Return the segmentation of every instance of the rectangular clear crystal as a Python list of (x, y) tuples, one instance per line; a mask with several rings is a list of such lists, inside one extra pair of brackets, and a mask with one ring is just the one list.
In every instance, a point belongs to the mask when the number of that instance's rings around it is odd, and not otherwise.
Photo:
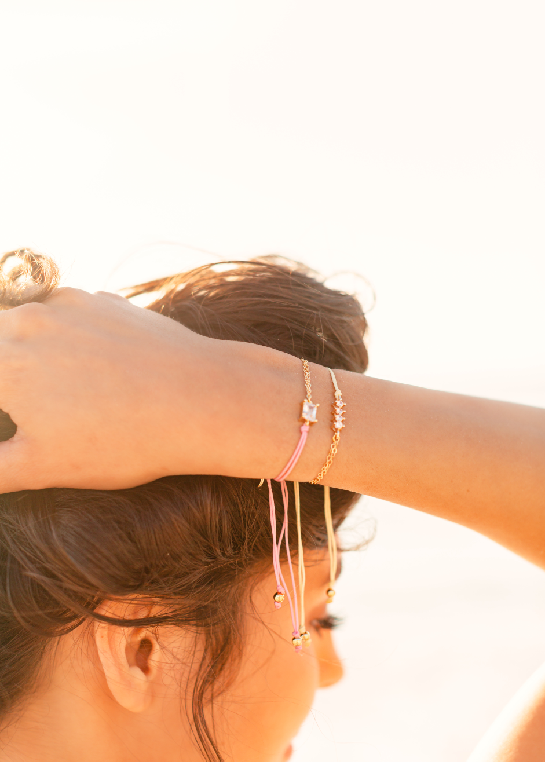
[(317, 422), (317, 409), (318, 405), (311, 403), (307, 400), (304, 400), (302, 404), (302, 411), (301, 418), (310, 424)]

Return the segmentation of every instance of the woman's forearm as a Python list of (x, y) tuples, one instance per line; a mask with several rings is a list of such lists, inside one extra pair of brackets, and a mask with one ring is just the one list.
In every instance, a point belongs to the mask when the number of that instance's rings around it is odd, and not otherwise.
[[(56, 292), (46, 305), (30, 305), (1, 313), (0, 406), (17, 423), (16, 437), (0, 444), (0, 492), (51, 487), (125, 488), (175, 473), (215, 473), (249, 478), (275, 477), (286, 464), (298, 440), (300, 404), (305, 395), (300, 359), (257, 345), (204, 338), (173, 321), (108, 295), (92, 295), (68, 289)], [(346, 428), (342, 430), (339, 450), (324, 483), (390, 500), (466, 525), (495, 540), (537, 564), (545, 567), (545, 410), (419, 389), (341, 371), (337, 375), (346, 405)], [(291, 478), (306, 482), (317, 476), (331, 444), (332, 380), (324, 367), (311, 364), (313, 399), (320, 404), (318, 422), (311, 430), (305, 450)], [(1, 437), (8, 438), (14, 431), (10, 426)]]
[(545, 743), (545, 665), (543, 665), (526, 683), (509, 703), (486, 734), (467, 762), (543, 762)]
[[(348, 489), (406, 505), (466, 526), (480, 532), (536, 564), (545, 567), (545, 410), (507, 403), (423, 389), (340, 371), (336, 374), (346, 402), (346, 427), (342, 432), (338, 453), (324, 482), (335, 487)], [(229, 358), (223, 379), (225, 398), (232, 400), (226, 411), (224, 430), (216, 444), (224, 449), (224, 472), (235, 476), (274, 477), (287, 461), (297, 441), (300, 404), (305, 395), (300, 360), (254, 345), (229, 346), (227, 341), (221, 349)], [(327, 369), (311, 364), (311, 372), (314, 401), (320, 403), (318, 423), (312, 427), (305, 450), (291, 478), (307, 481), (315, 477), (327, 455), (332, 435), (330, 410), (334, 394)]]
[(354, 419), (351, 430), (347, 427), (344, 440), (346, 455), (331, 473), (331, 484), (356, 489), (366, 494), (403, 504), (464, 525), (485, 535), (541, 566), (545, 566), (545, 411), (517, 405), (433, 391), (378, 380), (346, 377), (346, 399), (354, 399)]

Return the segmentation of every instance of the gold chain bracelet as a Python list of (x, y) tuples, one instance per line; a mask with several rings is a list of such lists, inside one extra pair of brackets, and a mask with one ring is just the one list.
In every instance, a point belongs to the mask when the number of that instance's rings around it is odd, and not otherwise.
[(317, 422), (317, 409), (320, 405), (312, 403), (312, 397), (310, 373), (310, 368), (309, 363), (306, 359), (302, 359), (305, 388), (306, 388), (306, 398), (302, 404), (302, 412), (299, 420), (303, 423), (307, 423), (311, 425)]
[(343, 408), (346, 406), (342, 399), (342, 393), (339, 387), (333, 370), (329, 369), (334, 387), (334, 395), (335, 399), (332, 404), (333, 412), (333, 419), (332, 428), (334, 432), (330, 448), (325, 462), (319, 473), (310, 483), (315, 484), (319, 484), (331, 466), (334, 459), (338, 451), (338, 447), (340, 439), (340, 431), (345, 427), (344, 420), (344, 412)]

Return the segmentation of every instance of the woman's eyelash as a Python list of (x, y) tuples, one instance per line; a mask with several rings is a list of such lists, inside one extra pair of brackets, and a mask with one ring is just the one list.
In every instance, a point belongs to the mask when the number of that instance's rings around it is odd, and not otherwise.
[(322, 618), (313, 619), (311, 623), (317, 630), (332, 630), (337, 628), (343, 624), (343, 619), (340, 617), (332, 615), (327, 616)]

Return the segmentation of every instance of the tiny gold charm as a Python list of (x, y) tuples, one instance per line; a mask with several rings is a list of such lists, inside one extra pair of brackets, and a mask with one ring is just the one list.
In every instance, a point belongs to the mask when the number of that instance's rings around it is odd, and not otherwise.
[(292, 639), (292, 643), (295, 648), (301, 648), (302, 646), (303, 641), (301, 637), (293, 637)]
[(332, 588), (328, 588), (326, 592), (327, 598), (331, 601), (334, 599), (335, 595), (335, 590)]
[(301, 638), (303, 642), (304, 645), (308, 645), (311, 641), (311, 637), (309, 632), (305, 630), (306, 631), (301, 632)]
[(284, 594), (280, 592), (276, 592), (273, 597), (273, 599), (276, 603), (280, 603), (284, 602), (285, 598), (285, 596)]

